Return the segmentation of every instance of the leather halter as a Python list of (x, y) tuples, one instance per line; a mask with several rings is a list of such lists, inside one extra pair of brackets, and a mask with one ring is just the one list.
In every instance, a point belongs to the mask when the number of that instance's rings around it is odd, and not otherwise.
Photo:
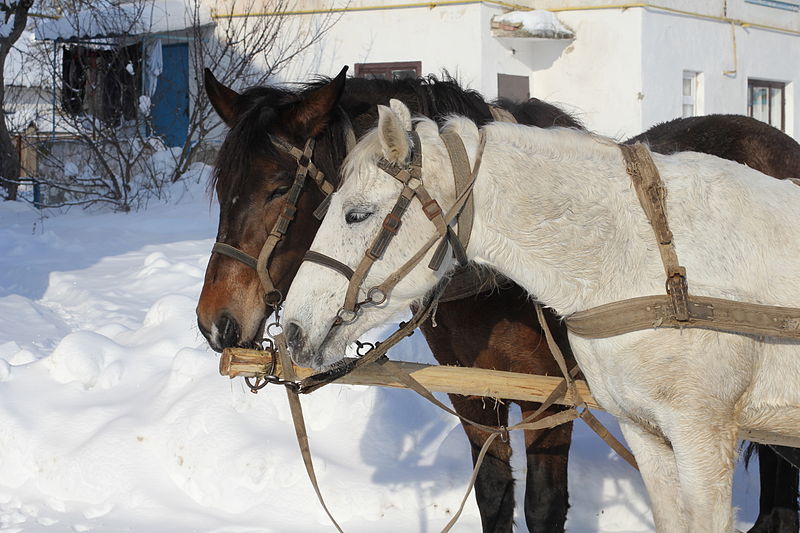
[[(339, 309), (333, 327), (354, 321), (363, 305), (379, 305), (385, 302), (393, 289), (424, 257), (429, 250), (439, 241), (440, 245), (428, 266), (433, 270), (438, 270), (443, 260), (447, 242), (452, 248), (454, 257), (461, 264), (466, 264), (467, 260), (463, 242), (468, 240), (468, 234), (456, 236), (450, 224), (457, 221), (465, 205), (472, 197), (472, 188), (479, 170), (485, 141), (485, 132), (481, 130), (480, 142), (474, 166), (467, 180), (462, 180), (457, 189), (457, 199), (445, 215), (437, 201), (430, 196), (422, 181), (422, 152), (420, 140), (415, 131), (408, 132), (413, 144), (409, 163), (401, 166), (381, 158), (377, 164), (379, 168), (402, 184), (402, 189), (391, 211), (385, 217), (379, 232), (354, 270), (340, 261), (310, 249), (303, 259), (332, 269), (346, 277), (349, 282), (343, 306)], [(436, 233), (407, 261), (381, 283), (368, 289), (365, 300), (358, 301), (359, 293), (372, 265), (382, 257), (390, 242), (398, 232), (402, 224), (402, 218), (413, 199), (418, 199), (423, 211), (436, 229)]]
[(264, 244), (257, 258), (251, 256), (243, 251), (228, 244), (220, 242), (215, 242), (211, 253), (218, 253), (239, 261), (256, 270), (265, 294), (265, 300), (268, 305), (278, 306), (283, 298), (282, 292), (275, 287), (270, 275), (268, 267), (271, 256), (275, 248), (285, 235), (291, 222), (295, 217), (298, 202), (307, 178), (311, 178), (327, 198), (315, 212), (318, 219), (321, 209), (327, 207), (327, 200), (334, 191), (334, 186), (326, 180), (323, 172), (318, 169), (311, 159), (315, 144), (315, 138), (309, 138), (302, 150), (277, 137), (269, 136), (274, 145), (297, 160), (297, 165), (294, 181), (286, 196), (286, 202)]

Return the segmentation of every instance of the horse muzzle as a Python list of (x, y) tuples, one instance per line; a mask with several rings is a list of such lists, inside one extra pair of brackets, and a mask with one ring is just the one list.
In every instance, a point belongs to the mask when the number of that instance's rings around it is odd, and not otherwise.
[(321, 369), (323, 366), (323, 358), (321, 352), (312, 348), (306, 333), (297, 322), (291, 321), (285, 325), (284, 331), (291, 358), (298, 366), (316, 369)]

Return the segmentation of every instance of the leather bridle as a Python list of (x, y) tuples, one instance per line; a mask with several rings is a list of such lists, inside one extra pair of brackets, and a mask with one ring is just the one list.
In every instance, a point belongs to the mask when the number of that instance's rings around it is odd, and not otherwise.
[[(483, 149), (485, 145), (485, 132), (481, 130), (479, 147), (469, 179), (461, 191), (457, 191), (457, 197), (452, 207), (445, 214), (436, 200), (431, 197), (424, 185), (422, 178), (422, 152), (418, 134), (414, 131), (408, 132), (413, 144), (408, 164), (398, 165), (383, 158), (379, 159), (377, 164), (380, 169), (403, 185), (392, 209), (386, 216), (377, 235), (354, 270), (336, 259), (312, 250), (306, 253), (304, 261), (312, 262), (332, 269), (346, 277), (349, 282), (343, 305), (338, 311), (332, 328), (352, 322), (357, 318), (360, 309), (366, 305), (379, 305), (385, 302), (396, 285), (420, 263), (430, 249), (438, 242), (439, 246), (428, 265), (433, 270), (439, 270), (449, 244), (457, 261), (462, 264), (467, 264), (466, 254), (462, 242), (453, 230), (451, 224), (457, 222), (464, 205), (471, 196), (473, 186), (480, 166)], [(425, 214), (435, 228), (435, 234), (408, 260), (382, 282), (364, 291), (362, 287), (373, 264), (382, 257), (389, 244), (401, 227), (403, 216), (414, 198), (419, 201)], [(359, 301), (360, 292), (366, 292), (366, 299)]]
[(275, 136), (269, 136), (274, 145), (295, 159), (297, 163), (294, 180), (286, 196), (286, 201), (257, 258), (231, 245), (216, 241), (211, 252), (221, 254), (239, 261), (256, 270), (262, 286), (266, 303), (273, 307), (279, 306), (283, 299), (281, 291), (275, 287), (268, 268), (273, 251), (286, 234), (291, 222), (295, 218), (298, 202), (308, 177), (312, 179), (326, 198), (314, 213), (317, 218), (321, 218), (327, 206), (329, 199), (335, 188), (325, 177), (324, 173), (313, 163), (312, 158), (315, 142), (315, 138), (309, 138), (302, 150)]

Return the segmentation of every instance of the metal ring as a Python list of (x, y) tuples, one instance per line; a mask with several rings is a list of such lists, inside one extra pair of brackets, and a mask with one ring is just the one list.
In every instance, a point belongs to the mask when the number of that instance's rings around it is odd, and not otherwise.
[(264, 297), (266, 304), (275, 307), (283, 301), (283, 297), (281, 291), (277, 289), (273, 289), (266, 293)]
[(274, 343), (271, 337), (263, 337), (259, 343), (259, 347), (260, 351), (265, 351), (274, 352)]
[[(387, 297), (386, 293), (380, 288), (380, 287), (376, 286), (369, 289), (367, 296), (368, 300), (374, 305), (381, 305), (386, 301)], [(375, 298), (377, 294), (380, 299)]]
[(346, 309), (342, 306), (337, 313), (337, 317), (342, 323), (347, 324), (352, 323), (357, 317), (357, 312)]
[[(283, 329), (279, 322), (276, 321), (271, 323), (266, 326), (266, 332), (268, 336), (274, 338), (279, 335), (283, 333)], [(277, 328), (277, 331), (273, 331), (273, 328)]]
[(250, 377), (245, 377), (245, 381), (250, 390), (253, 394), (257, 394), (259, 390), (263, 389), (269, 382), (266, 380), (259, 377), (255, 377), (255, 383), (252, 382)]
[(373, 343), (367, 342), (363, 342), (356, 340), (355, 343), (357, 346), (356, 350), (356, 354), (360, 357), (364, 356), (376, 347)]

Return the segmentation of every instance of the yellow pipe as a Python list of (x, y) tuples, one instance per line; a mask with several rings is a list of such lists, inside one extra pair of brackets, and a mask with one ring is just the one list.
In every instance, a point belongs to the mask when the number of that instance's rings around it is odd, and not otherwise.
[(738, 71), (738, 64), (737, 47), (736, 38), (735, 25), (731, 22), (732, 43), (732, 47), (733, 57), (734, 66), (732, 70), (724, 70), (723, 75), (735, 77)]
[(39, 18), (45, 18), (57, 20), (61, 18), (61, 17), (57, 15), (53, 15), (38, 13), (28, 13), (29, 18), (30, 17)]
[[(408, 2), (384, 5), (373, 5), (336, 8), (248, 13), (236, 13), (226, 14), (214, 13), (211, 17), (216, 19), (295, 15), (326, 14), (365, 11), (371, 11), (426, 7), (430, 9), (437, 7), (442, 7), (458, 5), (483, 4), (518, 10), (530, 11), (531, 7), (498, 0), (441, 0), (432, 1)], [(677, 9), (644, 2), (637, 3), (626, 3), (597, 6), (580, 6), (552, 8), (547, 10), (556, 13), (561, 12), (640, 8), (648, 9), (708, 20), (733, 24), (746, 28), (754, 28), (796, 35), (800, 35), (800, 30), (796, 30), (724, 17)]]
[(622, 4), (599, 6), (571, 7), (555, 8), (547, 10), (553, 12), (583, 11), (588, 10), (615, 9), (642, 8), (665, 12), (697, 18), (733, 24), (746, 28), (750, 27), (791, 34), (800, 35), (800, 30), (796, 30), (774, 26), (757, 23), (753, 23), (737, 19), (733, 19), (728, 17), (711, 15), (683, 10), (647, 3), (628, 3)]
[(257, 17), (291, 15), (331, 14), (336, 13), (367, 11), (374, 11), (425, 7), (431, 9), (438, 7), (444, 7), (458, 5), (466, 5), (483, 3), (516, 10), (531, 10), (530, 7), (512, 3), (496, 0), (441, 0), (437, 1), (408, 2), (383, 5), (374, 5), (321, 9), (294, 10), (248, 13), (217, 14), (213, 14), (211, 18), (243, 18), (252, 16)]

